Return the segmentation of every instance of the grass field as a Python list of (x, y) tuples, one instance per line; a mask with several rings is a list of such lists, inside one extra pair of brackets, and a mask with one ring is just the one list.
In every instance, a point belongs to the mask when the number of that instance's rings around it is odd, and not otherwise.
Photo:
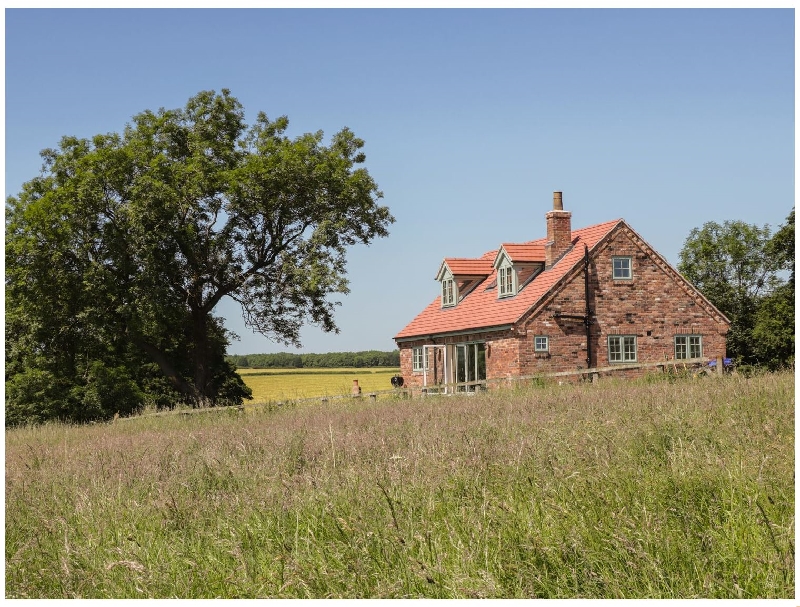
[(150, 417), (79, 427), (51, 425), (6, 430), (6, 596), (25, 598), (249, 597), (610, 598), (794, 598), (795, 589), (794, 534), (794, 374), (783, 373), (750, 378), (738, 377), (548, 386), (455, 397), (376, 401), (347, 399), (245, 415), (231, 410), (203, 414)]
[(357, 380), (364, 393), (393, 389), (390, 382), (392, 376), (399, 373), (399, 368), (355, 368), (309, 369), (238, 369), (237, 371), (253, 392), (253, 403), (299, 399), (321, 396), (340, 396), (351, 395), (353, 380)]

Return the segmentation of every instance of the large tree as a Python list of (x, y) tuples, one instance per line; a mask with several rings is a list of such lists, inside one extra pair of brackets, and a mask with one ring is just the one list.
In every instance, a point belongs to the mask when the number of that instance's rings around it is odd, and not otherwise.
[[(740, 221), (709, 222), (691, 231), (680, 253), (679, 271), (689, 280), (732, 321), (727, 340), (728, 354), (741, 362), (752, 364), (769, 364), (775, 367), (775, 356), (787, 363), (787, 355), (774, 353), (774, 346), (784, 339), (766, 333), (794, 331), (793, 304), (790, 317), (783, 298), (775, 302), (776, 294), (784, 292), (788, 283), (781, 275), (781, 270), (794, 266), (793, 233), (793, 211), (790, 218), (792, 242), (790, 247), (783, 242), (788, 238), (785, 227), (773, 237), (768, 225), (761, 227)], [(759, 317), (762, 321), (760, 331), (755, 331)], [(792, 271), (791, 291), (794, 291)]]
[(767, 244), (767, 252), (773, 259), (780, 270), (787, 275), (787, 279), (762, 299), (757, 312), (752, 334), (755, 352), (758, 361), (772, 369), (794, 364), (795, 340), (795, 265), (794, 208), (784, 222)]
[(261, 112), (251, 127), (246, 126), (242, 105), (224, 89), (220, 93), (202, 92), (190, 99), (184, 109), (146, 111), (134, 117), (121, 134), (96, 135), (92, 140), (64, 137), (57, 149), (45, 150), (42, 174), (24, 185), (20, 194), (7, 200), (6, 239), (7, 355), (7, 385), (29, 384), (14, 375), (46, 372), (68, 383), (99, 361), (109, 369), (126, 369), (125, 375), (142, 387), (142, 366), (156, 367), (176, 392), (195, 405), (215, 404), (222, 396), (237, 399), (248, 395), (223, 357), (228, 337), (213, 310), (226, 295), (241, 304), (247, 326), (279, 342), (297, 345), (303, 323), (318, 324), (324, 331), (338, 331), (334, 320), (335, 294), (347, 294), (346, 253), (348, 246), (386, 236), (393, 218), (386, 207), (377, 204), (382, 195), (363, 164), (362, 141), (345, 127), (325, 146), (322, 132), (288, 138), (286, 116), (271, 121)]

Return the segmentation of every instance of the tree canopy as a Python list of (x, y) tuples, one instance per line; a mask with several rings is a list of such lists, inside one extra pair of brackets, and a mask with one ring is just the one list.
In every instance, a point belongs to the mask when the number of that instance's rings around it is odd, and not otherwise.
[[(325, 145), (321, 131), (288, 138), (286, 116), (273, 120), (260, 112), (252, 126), (246, 125), (242, 106), (226, 89), (197, 93), (182, 109), (141, 112), (121, 132), (98, 135), (88, 140), (64, 136), (57, 149), (44, 150), (42, 173), (24, 185), (20, 194), (6, 201), (6, 353), (7, 416), (14, 420), (58, 418), (85, 420), (127, 412), (139, 406), (146, 396), (166, 401), (182, 399), (197, 405), (238, 402), (250, 394), (223, 355), (230, 337), (213, 311), (224, 296), (240, 303), (246, 326), (276, 341), (299, 347), (300, 328), (308, 322), (328, 331), (338, 331), (334, 318), (335, 296), (347, 294), (346, 248), (385, 236), (393, 219), (387, 207), (377, 204), (382, 194), (365, 167), (364, 142), (345, 127)], [(125, 396), (99, 395), (105, 384), (124, 387)]]
[(794, 209), (782, 227), (773, 235), (768, 225), (761, 227), (740, 221), (709, 222), (691, 231), (680, 253), (679, 271), (688, 279), (719, 309), (732, 321), (727, 340), (728, 354), (743, 363), (764, 365), (774, 369), (794, 362)]

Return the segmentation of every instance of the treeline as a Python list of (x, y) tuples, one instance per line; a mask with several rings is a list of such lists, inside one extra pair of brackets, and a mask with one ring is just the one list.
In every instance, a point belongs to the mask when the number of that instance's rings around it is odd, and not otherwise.
[(399, 349), (390, 352), (370, 350), (357, 352), (336, 352), (319, 354), (315, 353), (297, 354), (288, 353), (229, 355), (225, 358), (237, 368), (329, 368), (400, 367)]

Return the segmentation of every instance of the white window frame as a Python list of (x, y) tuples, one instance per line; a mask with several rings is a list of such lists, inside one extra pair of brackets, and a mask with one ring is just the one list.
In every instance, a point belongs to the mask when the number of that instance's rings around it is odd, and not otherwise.
[[(612, 276), (613, 280), (632, 280), (632, 256), (612, 256)], [(627, 268), (622, 267), (622, 264), (618, 269), (617, 262), (627, 261)]]
[[(534, 335), (534, 352), (549, 352), (549, 336), (541, 335)], [(543, 348), (540, 344), (540, 340), (543, 340)]]
[(516, 273), (512, 265), (503, 265), (498, 270), (498, 276), (497, 280), (498, 286), (498, 297), (509, 297), (516, 294)]
[(442, 285), (442, 307), (450, 307), (456, 305), (458, 297), (458, 290), (454, 278), (445, 278), (441, 281)]
[(412, 348), (412, 372), (422, 372), (428, 368), (428, 357), (427, 350), (422, 346)]
[[(694, 334), (683, 334), (674, 336), (674, 349), (675, 359), (683, 360), (695, 358), (701, 358), (703, 349), (702, 342), (702, 335)], [(695, 352), (696, 356), (691, 355)]]
[(634, 335), (609, 335), (607, 340), (608, 350), (608, 359), (610, 364), (621, 364), (637, 362), (638, 358), (638, 350), (637, 337)]

